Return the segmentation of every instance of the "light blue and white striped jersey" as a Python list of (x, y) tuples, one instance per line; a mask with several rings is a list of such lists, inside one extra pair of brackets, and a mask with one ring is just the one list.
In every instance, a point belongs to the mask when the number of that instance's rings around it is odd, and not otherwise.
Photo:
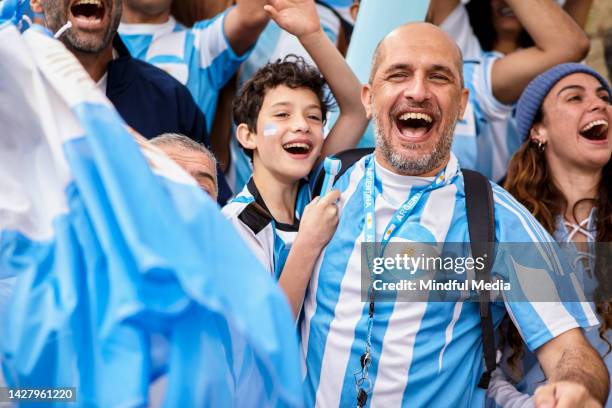
[[(398, 407), (475, 407), (484, 405), (485, 391), (476, 387), (484, 368), (479, 310), (477, 302), (377, 302), (371, 341), (372, 364), (368, 373), (373, 385), (368, 401), (369, 406)], [(360, 357), (365, 349), (369, 303), (362, 301), (361, 244), (364, 240), (364, 179), (366, 163), (374, 158), (371, 154), (358, 162), (334, 184), (341, 193), (339, 204), (340, 222), (336, 232), (319, 259), (306, 295), (301, 322), (301, 342), (305, 368), (304, 376), (305, 406), (356, 406), (356, 380), (354, 374), (360, 372)], [(388, 222), (405, 200), (417, 194), (423, 194), (404, 224), (400, 226), (392, 240), (398, 242), (469, 242), (463, 178), (456, 158), (453, 154), (443, 174), (447, 184), (430, 190), (424, 185), (432, 181), (397, 175), (376, 165), (375, 185), (381, 192), (375, 203), (376, 238), (380, 241)], [(530, 348), (534, 349), (570, 328), (597, 324), (592, 310), (583, 304), (558, 301), (549, 303), (525, 302), (494, 303), (491, 308), (496, 326), (508, 311)], [(548, 255), (551, 238), (526, 210), (503, 189), (493, 184), (496, 239), (500, 242), (548, 242), (533, 245)], [(562, 262), (553, 255), (552, 260), (536, 252), (526, 260), (513, 258), (511, 252), (497, 257), (492, 270), (506, 281), (528, 271), (541, 272), (551, 280), (559, 280), (560, 269), (546, 262)]]
[[(253, 51), (249, 57), (242, 65), (239, 76), (239, 86), (241, 86), (268, 62), (283, 58), (290, 53), (303, 57), (310, 65), (315, 65), (312, 59), (296, 37), (281, 29), (274, 21), (270, 21), (265, 29), (261, 34)], [(232, 157), (231, 164), (226, 176), (229, 185), (235, 192), (240, 191), (251, 176), (252, 172), (251, 162), (242, 150), (236, 138), (232, 137), (230, 148)], [(336, 45), (341, 25), (339, 20), (329, 8), (317, 4), (317, 9), (323, 30), (332, 43)], [(326, 2), (340, 13), (346, 13), (350, 4), (346, 6), (346, 1), (338, 0), (334, 2)]]
[(249, 55), (249, 51), (239, 57), (235, 53), (224, 33), (224, 21), (229, 9), (211, 19), (198, 22), (191, 28), (187, 28), (179, 23), (172, 17), (164, 24), (120, 24), (119, 31), (122, 39), (133, 57), (143, 60), (160, 68), (172, 75), (189, 89), (206, 118), (208, 130), (210, 133), (215, 114), (219, 92), (227, 82), (236, 72), (241, 64)]
[(299, 189), (295, 208), (296, 208), (295, 222), (291, 225), (278, 222), (271, 215), (252, 178), (251, 178), (240, 194), (228, 203), (222, 210), (223, 215), (232, 223), (262, 265), (278, 280), (283, 269), (292, 245), (298, 232), (300, 219), (305, 207), (310, 201), (310, 193), (307, 182), (303, 182)]
[(520, 147), (521, 141), (517, 134), (515, 122), (512, 116), (513, 106), (505, 105), (501, 103), (494, 97), (492, 88), (491, 73), (494, 62), (503, 55), (497, 53), (483, 53), (480, 58), (472, 60), (465, 60), (463, 65), (465, 86), (469, 89), (470, 95), (464, 117), (456, 124), (452, 149), (463, 168), (468, 168), (476, 170), (495, 181), (499, 181), (507, 173), (507, 167), (511, 157)]

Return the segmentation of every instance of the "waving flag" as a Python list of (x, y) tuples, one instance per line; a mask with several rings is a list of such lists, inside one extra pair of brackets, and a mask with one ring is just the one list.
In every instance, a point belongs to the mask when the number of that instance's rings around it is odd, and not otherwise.
[(29, 0), (0, 0), (0, 22), (5, 21), (10, 21), (17, 26), (20, 31), (23, 31), (31, 26), (34, 18), (34, 14), (30, 8)]
[(165, 361), (167, 376), (165, 406), (300, 406), (302, 402), (300, 373), (294, 322), (283, 295), (222, 216), (217, 207), (178, 166), (157, 151), (135, 143), (126, 126), (71, 53), (36, 26), (21, 35), (12, 23), (0, 24), (0, 239), (0, 282), (15, 281), (8, 305), (0, 311), (0, 353), (6, 382), (13, 387), (76, 387), (77, 406), (121, 407), (146, 405), (149, 383), (160, 371), (152, 338), (162, 338), (169, 346)]

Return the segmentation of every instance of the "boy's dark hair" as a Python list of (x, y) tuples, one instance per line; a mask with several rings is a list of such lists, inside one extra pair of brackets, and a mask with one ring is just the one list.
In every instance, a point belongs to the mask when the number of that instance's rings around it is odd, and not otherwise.
[[(260, 111), (267, 91), (281, 85), (294, 89), (305, 88), (314, 92), (320, 103), (323, 121), (325, 123), (328, 110), (332, 109), (334, 105), (332, 96), (326, 90), (326, 81), (316, 68), (307, 64), (303, 58), (290, 53), (284, 59), (269, 63), (257, 71), (241, 88), (233, 102), (233, 114), (234, 122), (237, 126), (242, 123), (246, 124), (251, 132), (256, 132), (258, 115)], [(252, 158), (252, 150), (242, 147), (246, 154)]]

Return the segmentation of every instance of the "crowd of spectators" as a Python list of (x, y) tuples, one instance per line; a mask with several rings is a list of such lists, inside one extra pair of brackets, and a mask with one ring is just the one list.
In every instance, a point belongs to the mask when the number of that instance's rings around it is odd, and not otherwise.
[[(32, 10), (58, 36), (116, 108), (126, 124), (182, 167), (216, 201), (258, 260), (279, 283), (297, 319), (305, 367), (304, 388), (306, 405), (340, 406), (376, 404), (383, 406), (531, 406), (552, 401), (567, 406), (602, 406), (608, 399), (612, 317), (605, 287), (607, 266), (597, 262), (589, 244), (612, 241), (611, 154), (612, 91), (606, 77), (583, 63), (591, 45), (584, 29), (594, 0), (468, 0), (431, 0), (424, 23), (413, 23), (392, 30), (374, 52), (368, 84), (360, 84), (345, 59), (353, 29), (377, 29), (359, 27), (359, 0), (98, 0), (88, 1), (30, 0)], [(587, 276), (594, 293), (591, 312), (578, 305), (501, 302), (493, 311), (501, 359), (494, 373), (482, 357), (479, 307), (442, 303), (377, 303), (361, 299), (359, 268), (361, 251), (354, 252), (355, 242), (420, 241), (471, 241), (462, 169), (474, 169), (489, 179), (495, 219), (492, 229), (497, 242), (557, 241), (574, 244), (580, 276)], [(327, 158), (356, 147), (370, 120), (374, 125), (377, 143), (353, 161), (331, 191), (313, 189), (318, 172), (329, 173)], [(483, 371), (488, 393), (475, 391)], [(524, 267), (546, 269), (538, 258)], [(583, 335), (583, 330), (592, 326), (600, 328)], [(509, 266), (506, 278), (517, 272)], [(0, 285), (0, 306), (5, 289)]]

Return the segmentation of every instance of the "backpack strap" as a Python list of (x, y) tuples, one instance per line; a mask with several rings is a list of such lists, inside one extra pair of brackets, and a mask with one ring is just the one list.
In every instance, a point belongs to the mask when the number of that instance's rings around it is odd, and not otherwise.
[[(473, 257), (485, 257), (484, 268), (476, 271), (476, 279), (488, 282), (491, 280), (491, 270), (494, 258), (495, 226), (493, 195), (491, 184), (487, 178), (481, 174), (472, 170), (462, 169), (465, 190), (468, 227), (470, 239), (470, 245)], [(490, 300), (490, 292), (482, 289), (479, 293), (479, 305), (483, 343), (483, 351), (486, 368), (478, 384), (480, 388), (487, 389), (493, 372), (496, 367), (496, 352), (494, 332)]]
[[(331, 156), (331, 157), (341, 160), (341, 167), (339, 172), (334, 179), (337, 181), (349, 168), (363, 157), (373, 152), (375, 148), (355, 148), (340, 152)], [(321, 192), (323, 183), (325, 176), (325, 172), (323, 169), (323, 163), (322, 161), (315, 176), (314, 184), (312, 184), (311, 195), (314, 197), (319, 196)]]

